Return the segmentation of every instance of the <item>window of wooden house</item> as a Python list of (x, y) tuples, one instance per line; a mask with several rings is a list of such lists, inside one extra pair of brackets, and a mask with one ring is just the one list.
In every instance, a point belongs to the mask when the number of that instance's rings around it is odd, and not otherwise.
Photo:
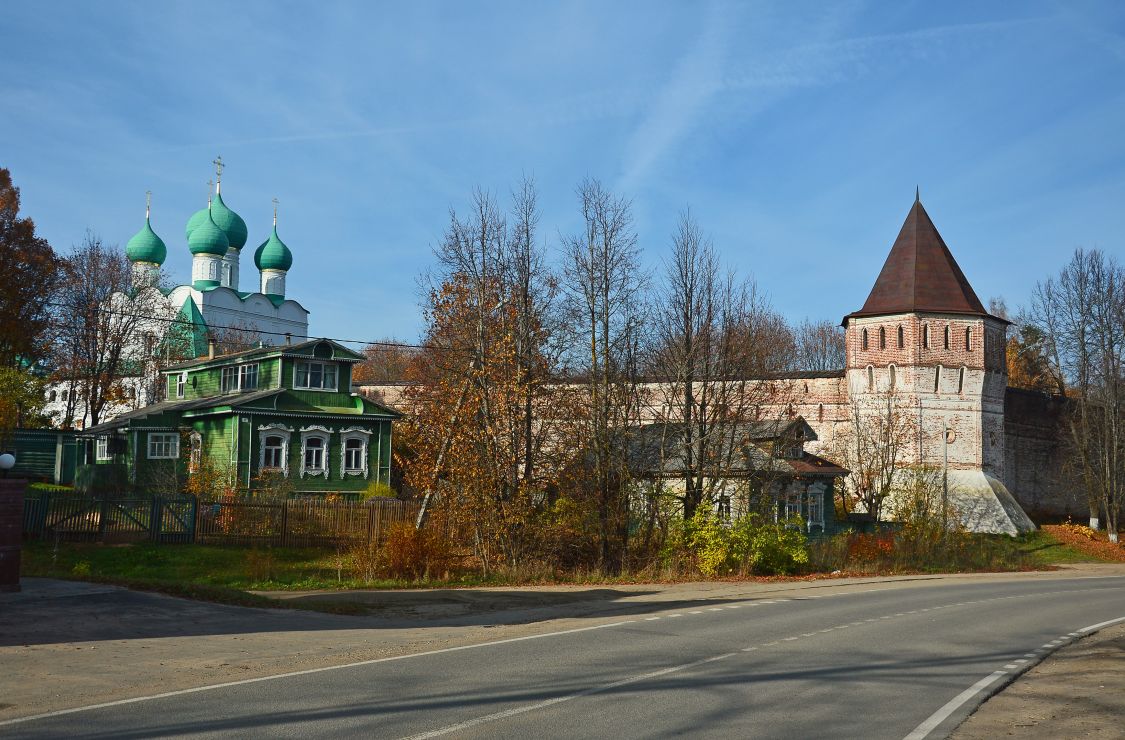
[(258, 373), (259, 367), (257, 363), (250, 364), (239, 366), (239, 389), (243, 391), (256, 389), (258, 386)]
[(295, 364), (294, 371), (294, 387), (300, 389), (322, 390), (333, 391), (337, 390), (337, 365), (332, 363), (300, 361)]
[(198, 432), (191, 432), (189, 439), (190, 446), (189, 463), (189, 472), (194, 473), (200, 469), (202, 454), (202, 435)]
[(353, 438), (346, 440), (344, 448), (344, 468), (346, 472), (362, 472), (364, 468), (364, 452), (365, 444), (364, 440)]
[(148, 437), (148, 459), (172, 459), (178, 457), (179, 453), (179, 435), (175, 433), (150, 433)]
[(99, 461), (103, 461), (111, 459), (111, 455), (109, 449), (109, 440), (108, 436), (100, 436), (96, 439), (95, 454), (95, 459)]
[(264, 438), (264, 443), (262, 468), (266, 469), (279, 470), (283, 468), (283, 463), (285, 456), (286, 441), (284, 437), (277, 435), (271, 435)]
[(305, 441), (304, 462), (304, 470), (307, 472), (318, 472), (324, 470), (324, 459), (325, 445), (324, 440), (318, 437), (311, 437)]
[(340, 458), (340, 472), (341, 478), (351, 475), (357, 475), (368, 476), (369, 438), (372, 433), (368, 430), (356, 427), (352, 427), (340, 430), (341, 445)]
[(184, 398), (187, 379), (187, 371), (181, 373), (177, 378), (176, 385), (176, 398)]
[(221, 368), (221, 392), (226, 393), (233, 392), (238, 389), (238, 369), (235, 365)]

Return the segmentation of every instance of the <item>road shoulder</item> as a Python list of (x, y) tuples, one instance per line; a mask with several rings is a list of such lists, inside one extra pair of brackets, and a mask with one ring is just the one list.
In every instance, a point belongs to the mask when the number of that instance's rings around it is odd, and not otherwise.
[(1125, 624), (1110, 627), (1058, 650), (979, 707), (951, 736), (956, 740), (990, 740), (998, 736), (1029, 739), (1084, 738), (1125, 738)]

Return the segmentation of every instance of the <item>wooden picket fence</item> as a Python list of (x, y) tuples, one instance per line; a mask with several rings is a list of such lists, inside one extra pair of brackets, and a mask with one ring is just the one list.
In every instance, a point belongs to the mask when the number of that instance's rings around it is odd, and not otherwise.
[(395, 524), (413, 524), (420, 506), (419, 502), (380, 498), (366, 501), (328, 501), (305, 498), (273, 503), (214, 501), (200, 501), (196, 521), (195, 536), (197, 542), (208, 544), (224, 544), (292, 546), (306, 547), (331, 545), (347, 542), (367, 542), (380, 545), (384, 542), (390, 527)]
[(401, 523), (414, 524), (420, 506), (419, 502), (380, 498), (367, 501), (335, 501), (306, 498), (272, 502), (236, 500), (199, 500), (192, 496), (161, 496), (131, 497), (93, 496), (65, 493), (30, 494), (24, 499), (24, 536), (70, 541), (188, 543), (231, 545), (263, 545), (305, 547), (329, 546), (353, 542), (383, 543), (391, 526)]

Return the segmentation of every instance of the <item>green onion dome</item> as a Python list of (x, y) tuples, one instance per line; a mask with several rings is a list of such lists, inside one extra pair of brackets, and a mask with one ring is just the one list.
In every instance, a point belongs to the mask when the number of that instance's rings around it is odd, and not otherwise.
[(165, 244), (151, 227), (150, 221), (147, 217), (143, 228), (128, 241), (126, 249), (127, 258), (132, 262), (146, 262), (162, 265), (167, 258), (167, 249)]
[(225, 256), (229, 248), (230, 244), (225, 233), (209, 215), (208, 218), (191, 231), (188, 240), (188, 248), (193, 255), (200, 254), (208, 254), (220, 256)]
[(275, 225), (271, 236), (256, 249), (254, 257), (255, 264), (259, 270), (269, 269), (287, 271), (292, 265), (293, 259), (291, 250), (279, 239)]
[(248, 236), (247, 226), (243, 219), (223, 202), (221, 193), (217, 193), (211, 207), (211, 216), (214, 221), (225, 233), (228, 239), (230, 247), (240, 250), (245, 246)]
[(209, 219), (209, 207), (205, 207), (192, 215), (187, 223), (185, 227), (185, 239), (190, 239), (192, 232)]

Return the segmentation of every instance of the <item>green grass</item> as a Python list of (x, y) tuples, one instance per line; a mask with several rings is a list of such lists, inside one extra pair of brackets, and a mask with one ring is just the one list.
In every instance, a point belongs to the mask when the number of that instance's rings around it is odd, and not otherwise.
[(1079, 550), (1058, 540), (1048, 533), (1042, 530), (1039, 530), (1023, 535), (1016, 539), (1020, 551), (1032, 565), (1043, 566), (1059, 564), (1088, 563), (1108, 562), (1102, 559)]
[[(23, 547), (21, 575), (99, 582), (239, 605), (285, 607), (289, 604), (247, 592), (254, 591), (357, 589), (480, 585), (483, 581), (475, 576), (446, 582), (389, 580), (364, 582), (353, 579), (347, 557), (329, 549), (305, 548), (255, 548), (202, 545), (158, 545), (147, 543), (121, 545), (33, 542)], [(317, 605), (308, 608), (352, 613), (348, 606)]]
[[(148, 543), (116, 545), (38, 542), (27, 543), (23, 550), (22, 575), (99, 582), (215, 602), (255, 607), (308, 608), (339, 613), (364, 613), (363, 607), (345, 602), (295, 603), (275, 600), (248, 592), (266, 590), (316, 590), (518, 585), (522, 582), (613, 583), (634, 582), (637, 574), (608, 578), (603, 575), (573, 573), (568, 577), (538, 575), (521, 578), (513, 573), (488, 579), (470, 573), (448, 581), (415, 581), (387, 580), (368, 583), (354, 579), (347, 557), (328, 549), (302, 548), (255, 548), (200, 545), (156, 545)], [(1102, 561), (1058, 541), (1047, 532), (1039, 531), (1016, 538), (984, 536), (998, 556), (999, 570), (1044, 568), (1051, 565)], [(942, 572), (922, 567), (913, 570)]]

